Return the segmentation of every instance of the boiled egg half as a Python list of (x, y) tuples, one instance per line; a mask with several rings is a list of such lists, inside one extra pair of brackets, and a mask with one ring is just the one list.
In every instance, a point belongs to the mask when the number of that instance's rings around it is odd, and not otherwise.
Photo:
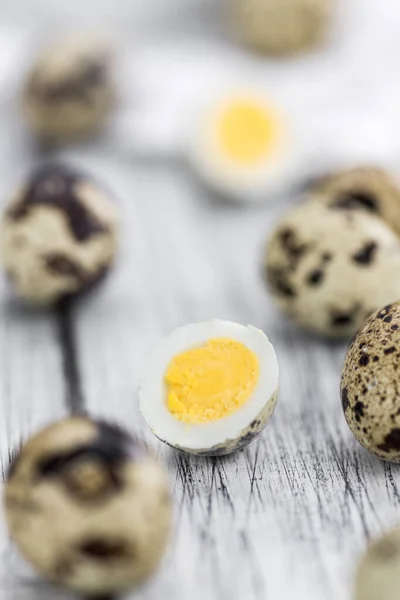
[(220, 197), (241, 203), (265, 203), (285, 194), (298, 184), (303, 176), (304, 160), (304, 150), (301, 145), (288, 116), (259, 94), (247, 92), (235, 92), (219, 98), (200, 115), (197, 125), (193, 130), (189, 148), (190, 162), (192, 169), (203, 182), (214, 190)]
[(204, 455), (222, 455), (231, 453), (251, 442), (264, 427), (272, 416), (277, 401), (278, 389), (278, 363), (273, 347), (262, 331), (253, 327), (220, 320), (213, 320), (180, 327), (161, 341), (148, 362), (139, 390), (141, 412), (146, 422), (157, 437), (171, 446), (190, 453)]

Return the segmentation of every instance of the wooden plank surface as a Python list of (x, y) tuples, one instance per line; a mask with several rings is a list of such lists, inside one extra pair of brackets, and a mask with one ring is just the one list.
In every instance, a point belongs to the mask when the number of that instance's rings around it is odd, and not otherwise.
[[(144, 590), (141, 596), (153, 600), (162, 593), (179, 600), (194, 592), (208, 598), (288, 598), (295, 594), (298, 598), (344, 600), (349, 598), (354, 565), (368, 538), (396, 519), (400, 504), (399, 469), (376, 461), (356, 445), (344, 422), (337, 390), (344, 347), (305, 336), (283, 321), (270, 304), (260, 277), (260, 259), (264, 240), (276, 217), (277, 208), (246, 211), (213, 203), (206, 193), (193, 186), (193, 180), (179, 168), (149, 167), (102, 157), (90, 151), (73, 154), (76, 163), (93, 172), (99, 172), (116, 197), (123, 227), (123, 241), (117, 270), (98, 293), (84, 300), (75, 309), (73, 321), (82, 391), (90, 412), (119, 420), (141, 435), (158, 451), (168, 467), (175, 500), (175, 533), (171, 550), (159, 575)], [(137, 383), (151, 345), (177, 325), (218, 316), (262, 327), (276, 346), (282, 374), (280, 398), (274, 418), (263, 434), (247, 449), (226, 459), (203, 459), (181, 455), (159, 444), (143, 425), (137, 410)], [(62, 350), (55, 346), (52, 319), (44, 317), (31, 323), (16, 321), (19, 346), (14, 355), (32, 359), (27, 339), (40, 339), (33, 360), (43, 364), (52, 359), (58, 367)], [(57, 401), (54, 417), (63, 402), (63, 391), (59, 385), (59, 371), (53, 367), (58, 379), (47, 382), (30, 368), (36, 401), (33, 412), (47, 410), (52, 387)], [(2, 395), (7, 410), (16, 397), (13, 432), (17, 437), (24, 424), (33, 429), (42, 418), (33, 419), (22, 398), (18, 399), (18, 377)], [(15, 560), (13, 585), (17, 590), (24, 571)], [(7, 356), (3, 354), (4, 372), (8, 372)], [(25, 586), (23, 597), (29, 598), (30, 588)]]
[[(248, 210), (214, 202), (178, 162), (167, 164), (135, 161), (127, 151), (114, 150), (105, 143), (59, 154), (99, 176), (112, 191), (121, 216), (122, 242), (118, 266), (102, 288), (75, 307), (69, 333), (74, 339), (79, 374), (75, 380), (91, 413), (116, 419), (144, 437), (154, 447), (168, 468), (175, 504), (175, 529), (170, 551), (158, 575), (136, 596), (146, 600), (195, 598), (245, 600), (322, 600), (350, 600), (354, 567), (369, 538), (400, 518), (400, 469), (372, 458), (355, 443), (344, 422), (337, 390), (345, 347), (306, 336), (282, 319), (269, 302), (260, 274), (263, 244), (279, 212), (286, 210), (284, 205)], [(179, 454), (163, 446), (145, 429), (137, 410), (137, 385), (148, 353), (159, 338), (178, 325), (216, 317), (253, 324), (263, 329), (276, 347), (281, 370), (281, 394), (274, 417), (265, 432), (245, 450), (224, 459), (202, 459)], [(70, 370), (63, 368), (67, 341), (59, 333), (60, 320), (55, 314), (32, 312), (11, 302), (5, 282), (0, 285), (0, 472), (5, 473), (11, 451), (37, 427), (64, 414), (64, 401), (71, 383)], [(4, 524), (0, 516), (0, 600), (68, 597), (40, 583), (8, 543)], [(5, 179), (0, 188), (5, 197), (8, 183), (37, 160), (12, 126), (4, 124), (0, 156)], [(4, 120), (6, 106), (0, 108)]]

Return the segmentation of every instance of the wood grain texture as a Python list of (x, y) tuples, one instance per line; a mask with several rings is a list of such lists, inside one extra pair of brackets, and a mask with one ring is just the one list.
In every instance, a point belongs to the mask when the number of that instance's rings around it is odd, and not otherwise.
[[(146, 167), (81, 152), (73, 158), (89, 170), (101, 172), (109, 188), (114, 191), (121, 215), (123, 242), (119, 262), (114, 273), (99, 292), (80, 303), (75, 312), (75, 330), (83, 394), (90, 412), (116, 419), (143, 436), (167, 464), (174, 492), (176, 512), (176, 529), (171, 551), (159, 576), (145, 589), (145, 597), (156, 598), (160, 589), (168, 590), (172, 598), (183, 598), (196, 588), (209, 598), (286, 598), (291, 597), (340, 600), (349, 598), (355, 564), (368, 539), (397, 519), (400, 499), (400, 469), (380, 462), (360, 449), (347, 429), (341, 410), (338, 387), (345, 344), (332, 344), (304, 335), (282, 319), (270, 304), (261, 277), (261, 258), (265, 239), (281, 207), (264, 208), (249, 211), (213, 202), (208, 194), (195, 186), (189, 174), (180, 168)], [(202, 459), (179, 454), (160, 445), (145, 428), (137, 409), (137, 385), (148, 352), (158, 339), (176, 326), (217, 316), (262, 327), (276, 347), (281, 369), (281, 392), (275, 416), (263, 434), (247, 449), (227, 459)]]
[[(6, 291), (5, 281), (0, 283), (0, 471), (0, 494), (2, 490), (2, 483), (10, 461), (24, 440), (28, 438), (31, 432), (64, 414), (63, 406), (65, 394), (65, 387), (62, 375), (60, 350), (57, 343), (56, 324), (54, 315), (34, 310), (15, 302)], [(0, 598), (11, 598), (14, 592), (24, 588), (24, 581), (32, 576), (19, 559), (15, 550), (9, 543), (2, 515), (0, 510)]]
[[(215, 600), (228, 595), (234, 599), (285, 599), (295, 594), (297, 598), (348, 600), (355, 563), (369, 538), (397, 519), (400, 507), (400, 468), (379, 462), (359, 448), (344, 424), (338, 392), (339, 376), (345, 347), (308, 337), (283, 320), (271, 306), (261, 278), (261, 258), (265, 238), (282, 206), (248, 211), (214, 202), (181, 167), (146, 167), (99, 155), (90, 150), (61, 155), (100, 175), (115, 197), (121, 216), (122, 246), (117, 267), (103, 286), (76, 306), (71, 317), (81, 393), (90, 413), (116, 419), (145, 438), (168, 466), (175, 503), (175, 536), (168, 556), (160, 573), (140, 595), (152, 600), (162, 593), (177, 599), (196, 594)], [(137, 386), (149, 349), (175, 326), (214, 317), (225, 318), (262, 327), (276, 347), (281, 369), (281, 392), (275, 416), (263, 434), (245, 450), (225, 459), (203, 459), (180, 454), (164, 447), (146, 430), (137, 409)], [(55, 315), (28, 311), (12, 304), (2, 289), (1, 420), (1, 465), (5, 472), (10, 450), (39, 425), (63, 414), (66, 395), (71, 393), (71, 371), (62, 367), (65, 351)], [(7, 545), (5, 532), (0, 529), (0, 550), (5, 558), (0, 570), (0, 598), (31, 598), (34, 576)], [(41, 595), (48, 588), (34, 584)]]
[[(350, 600), (355, 565), (368, 540), (400, 518), (400, 468), (380, 462), (357, 446), (343, 419), (338, 390), (344, 347), (307, 336), (282, 319), (269, 302), (260, 274), (263, 243), (283, 206), (246, 210), (212, 201), (180, 164), (141, 164), (103, 142), (59, 154), (99, 176), (112, 191), (120, 212), (122, 246), (116, 269), (102, 287), (75, 306), (70, 323), (46, 312), (34, 312), (11, 302), (5, 282), (0, 285), (0, 473), (5, 474), (13, 449), (37, 427), (64, 414), (66, 399), (78, 394), (92, 413), (115, 419), (141, 435), (155, 449), (168, 468), (175, 505), (175, 532), (170, 551), (159, 574), (136, 596), (145, 600), (197, 598), (243, 600)], [(216, 317), (253, 324), (263, 329), (276, 347), (281, 371), (281, 391), (275, 415), (264, 433), (245, 450), (224, 459), (195, 458), (172, 451), (156, 441), (144, 425), (137, 410), (137, 386), (147, 355), (158, 339), (178, 325)], [(378, 16), (380, 1), (353, 1), (358, 7), (350, 25), (375, 44), (360, 46), (360, 57), (369, 52), (357, 79), (362, 82), (350, 93), (351, 84), (356, 78), (356, 61), (348, 61), (345, 43), (332, 73), (343, 69), (346, 84), (325, 72), (311, 83), (312, 96), (339, 112), (328, 128), (334, 139), (344, 109), (351, 104), (355, 108), (380, 94), (383, 114), (387, 98), (376, 81), (384, 59), (376, 60), (376, 27), (380, 18), (371, 19), (369, 28), (358, 27), (358, 18), (367, 3)], [(39, 581), (10, 545), (0, 513), (0, 600), (25, 600), (70, 598)], [(10, 104), (0, 104), (0, 162), (5, 178), (13, 177), (38, 159), (10, 117)], [(395, 69), (393, 38), (388, 35), (384, 46), (387, 68)], [(299, 69), (271, 69), (272, 82), (301, 73)], [(398, 110), (399, 91), (389, 77), (391, 94)], [(380, 12), (382, 24), (397, 22)], [(73, 1), (64, 10), (73, 19)], [(352, 122), (352, 115), (341, 120), (346, 125)], [(0, 191), (5, 194), (7, 187), (2, 179)], [(19, 7), (13, 10), (23, 22)]]

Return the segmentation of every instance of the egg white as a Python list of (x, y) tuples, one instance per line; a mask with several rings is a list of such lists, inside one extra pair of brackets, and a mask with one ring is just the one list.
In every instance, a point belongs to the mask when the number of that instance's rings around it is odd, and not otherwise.
[[(222, 198), (235, 202), (251, 204), (267, 203), (289, 192), (298, 185), (304, 175), (305, 159), (304, 146), (301, 142), (301, 136), (289, 116), (275, 108), (268, 100), (258, 94), (234, 93), (224, 97), (208, 107), (198, 118), (197, 126), (193, 128), (188, 149), (188, 158), (192, 170), (202, 181)], [(274, 144), (261, 159), (250, 164), (243, 164), (231, 158), (223, 150), (218, 139), (217, 130), (222, 107), (239, 98), (265, 107), (266, 112), (276, 114), (279, 132)]]
[[(154, 434), (161, 440), (174, 447), (191, 453), (212, 455), (227, 454), (249, 443), (264, 427), (272, 415), (277, 401), (278, 385), (278, 362), (273, 347), (263, 332), (252, 326), (244, 326), (229, 321), (216, 320), (192, 324), (178, 328), (161, 341), (148, 362), (139, 388), (140, 408), (142, 415)], [(179, 420), (170, 413), (166, 404), (167, 393), (164, 376), (168, 366), (175, 356), (190, 349), (202, 346), (210, 340), (222, 337), (229, 338), (242, 343), (257, 355), (259, 363), (259, 378), (255, 389), (247, 402), (232, 414), (217, 420), (199, 424), (188, 424)]]

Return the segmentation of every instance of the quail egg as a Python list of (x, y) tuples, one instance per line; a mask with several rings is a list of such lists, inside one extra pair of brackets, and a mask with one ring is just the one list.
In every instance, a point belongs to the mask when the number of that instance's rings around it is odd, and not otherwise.
[(172, 514), (167, 478), (162, 468), (131, 435), (117, 425), (82, 417), (72, 417), (52, 424), (29, 439), (11, 464), (5, 487), (4, 498), (6, 519), (12, 538), (25, 558), (48, 580), (89, 597), (102, 597), (124, 591), (146, 579), (153, 573), (165, 551), (171, 527)]
[(284, 312), (301, 326), (311, 331), (333, 338), (351, 337), (367, 317), (380, 306), (400, 298), (400, 242), (395, 233), (380, 219), (367, 213), (355, 211), (337, 211), (317, 202), (310, 201), (291, 210), (281, 221), (274, 230), (268, 244), (265, 259), (265, 272), (272, 298)]
[(1, 259), (6, 272), (17, 293), (26, 300), (36, 305), (52, 305), (65, 296), (75, 295), (90, 288), (106, 274), (113, 263), (117, 246), (117, 221), (115, 208), (106, 191), (88, 176), (66, 165), (58, 164), (47, 164), (36, 169), (22, 186), (13, 196), (6, 207), (0, 223), (0, 241)]
[(270, 201), (297, 185), (302, 176), (303, 158), (303, 151), (290, 119), (261, 95), (250, 92), (238, 91), (220, 97), (205, 111), (192, 135), (189, 152), (189, 157), (193, 172), (197, 174), (203, 182), (222, 198), (241, 203), (257, 203)]
[(375, 312), (364, 324), (355, 337), (347, 352), (342, 372), (341, 387), (341, 396), (344, 413), (349, 427), (361, 445), (382, 459), (400, 463), (400, 397), (398, 393), (398, 376), (400, 365), (400, 302), (396, 302)]
[(398, 600), (399, 596), (400, 580), (400, 528), (398, 527), (386, 533), (371, 544), (362, 560), (357, 572), (354, 599), (357, 600)]
[(318, 199), (332, 209), (345, 211), (352, 210), (361, 210), (380, 217), (400, 235), (400, 185), (395, 176), (379, 168), (371, 167), (358, 167), (319, 178), (310, 187), (310, 192), (317, 195)]
[(56, 142), (72, 140), (92, 133), (104, 125), (114, 100), (114, 88), (110, 72), (110, 48), (101, 38), (89, 35), (72, 35), (62, 39), (42, 52), (36, 60), (27, 78), (22, 95), (22, 107), (25, 118), (32, 131), (40, 138)]
[(323, 40), (332, 19), (333, 0), (231, 0), (229, 4), (232, 15), (233, 28), (236, 37), (255, 49), (268, 54), (284, 55), (297, 53), (314, 46)]
[(155, 435), (167, 444), (190, 453), (202, 455), (222, 455), (230, 453), (248, 444), (264, 427), (272, 416), (276, 404), (278, 392), (278, 364), (273, 347), (262, 331), (253, 327), (220, 320), (214, 320), (207, 322), (192, 324), (178, 328), (161, 341), (149, 361), (140, 388), (140, 409), (144, 418)]

